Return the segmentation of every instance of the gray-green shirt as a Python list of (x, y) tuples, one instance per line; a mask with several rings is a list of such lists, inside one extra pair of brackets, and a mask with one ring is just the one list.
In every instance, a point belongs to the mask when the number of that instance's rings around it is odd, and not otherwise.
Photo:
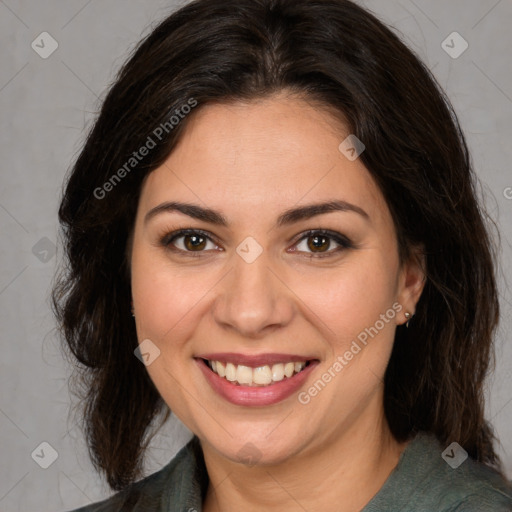
[[(441, 456), (444, 449), (433, 435), (420, 433), (410, 442), (402, 453), (397, 465), (379, 491), (361, 512), (512, 512), (512, 484), (505, 481), (493, 470), (468, 458), (453, 470), (457, 462), (455, 452), (447, 451), (449, 465)], [(80, 508), (74, 512), (200, 512), (208, 485), (208, 478), (198, 437), (194, 437), (164, 468), (103, 501)]]

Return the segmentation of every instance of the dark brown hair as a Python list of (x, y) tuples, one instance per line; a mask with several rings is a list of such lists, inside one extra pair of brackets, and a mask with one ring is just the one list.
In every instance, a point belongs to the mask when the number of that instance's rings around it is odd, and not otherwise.
[[(130, 311), (129, 243), (143, 179), (168, 157), (191, 116), (181, 116), (177, 124), (168, 120), (192, 100), (198, 102), (197, 110), (207, 103), (258, 99), (280, 91), (298, 93), (337, 112), (367, 149), (360, 157), (382, 191), (394, 219), (402, 262), (411, 255), (411, 247), (424, 247), (427, 281), (410, 328), (398, 327), (385, 381), (385, 414), (395, 438), (405, 441), (418, 431), (433, 432), (445, 446), (455, 440), (474, 458), (499, 469), (491, 428), (484, 418), (483, 383), (492, 359), (492, 342), (499, 315), (494, 263), (495, 253), (479, 202), (468, 149), (455, 113), (431, 73), (394, 33), (370, 13), (348, 0), (195, 0), (165, 19), (142, 41), (117, 76), (104, 101), (100, 113), (68, 178), (59, 212), (68, 263), (55, 284), (52, 303), (63, 331), (64, 346), (76, 365), (75, 383), (83, 400), (83, 424), (92, 460), (114, 490), (122, 489), (139, 477), (151, 426), (161, 412), (170, 413), (143, 366), (133, 353), (137, 345), (135, 326)], [(156, 145), (144, 158), (112, 185), (112, 177), (152, 135)], [(161, 138), (154, 136), (156, 127), (167, 126)]]

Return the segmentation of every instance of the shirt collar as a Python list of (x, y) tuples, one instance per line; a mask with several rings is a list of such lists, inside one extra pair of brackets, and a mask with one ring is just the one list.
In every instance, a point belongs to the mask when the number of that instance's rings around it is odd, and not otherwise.
[(177, 453), (175, 460), (175, 466), (166, 483), (166, 493), (164, 494), (161, 512), (201, 512), (204, 499), (208, 488), (209, 480), (205, 464), (202, 449), (198, 437), (194, 435), (192, 439)]

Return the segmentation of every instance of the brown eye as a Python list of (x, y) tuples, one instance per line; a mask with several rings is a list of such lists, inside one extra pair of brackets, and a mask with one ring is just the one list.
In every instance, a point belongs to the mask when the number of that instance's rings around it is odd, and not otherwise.
[(330, 244), (330, 239), (324, 236), (320, 236), (312, 236), (308, 237), (308, 247), (311, 251), (316, 252), (316, 251), (321, 252), (325, 252), (329, 248)]
[[(198, 255), (208, 249), (215, 249), (217, 246), (208, 235), (200, 231), (190, 230), (179, 230), (168, 235), (162, 238), (161, 243), (163, 246), (175, 252), (189, 253), (198, 253)], [(212, 246), (207, 248), (208, 244)]]
[(351, 241), (346, 237), (339, 233), (322, 230), (314, 230), (303, 234), (303, 235), (296, 247), (295, 251), (299, 252), (303, 252), (310, 255), (310, 257), (327, 257), (335, 254), (347, 249), (354, 247)]
[(193, 251), (198, 250), (198, 251), (203, 250), (206, 245), (206, 238), (201, 235), (184, 235), (183, 237), (184, 241), (184, 245), (187, 250)]

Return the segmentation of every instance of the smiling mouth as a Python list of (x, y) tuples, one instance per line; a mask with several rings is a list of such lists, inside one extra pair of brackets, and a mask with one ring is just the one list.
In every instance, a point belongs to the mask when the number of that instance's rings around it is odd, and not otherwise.
[(292, 361), (284, 363), (279, 363), (271, 365), (265, 365), (257, 367), (252, 367), (244, 365), (238, 365), (228, 362), (223, 362), (201, 358), (202, 362), (214, 373), (225, 380), (236, 386), (263, 387), (267, 387), (282, 381), (290, 379), (301, 372), (314, 361), (304, 361), (298, 362)]

